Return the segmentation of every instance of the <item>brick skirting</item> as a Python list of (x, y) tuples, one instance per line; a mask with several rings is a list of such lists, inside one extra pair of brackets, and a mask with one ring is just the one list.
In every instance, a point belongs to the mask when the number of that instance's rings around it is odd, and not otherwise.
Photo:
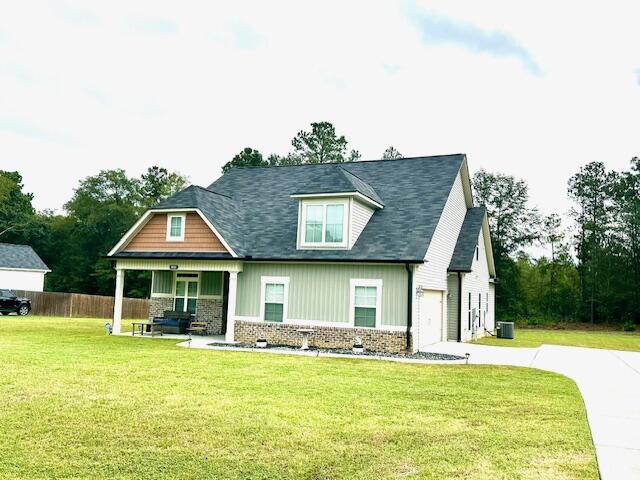
[(159, 297), (151, 297), (149, 305), (149, 320), (151, 320), (155, 317), (161, 317), (164, 315), (164, 311), (171, 310), (173, 309), (173, 298)]
[[(210, 335), (218, 335), (222, 334), (223, 303), (221, 299), (198, 299), (196, 316), (195, 320), (200, 321), (206, 321), (208, 324), (207, 333)], [(150, 299), (149, 310), (149, 319), (156, 317), (163, 317), (164, 311), (173, 309), (173, 298), (159, 297), (154, 297)]]
[(207, 334), (211, 335), (218, 335), (222, 334), (222, 323), (223, 303), (221, 299), (199, 299), (197, 305), (197, 311), (196, 316), (198, 321), (204, 321), (208, 322)]
[(309, 338), (309, 345), (319, 348), (328, 348), (351, 349), (356, 337), (361, 337), (365, 350), (393, 353), (400, 353), (406, 351), (406, 332), (357, 328), (331, 327), (312, 327), (304, 325), (258, 322), (235, 321), (235, 341), (240, 343), (253, 344), (259, 337), (266, 338), (268, 343), (295, 346), (300, 346), (302, 336), (297, 330), (303, 328), (313, 328), (313, 333)]

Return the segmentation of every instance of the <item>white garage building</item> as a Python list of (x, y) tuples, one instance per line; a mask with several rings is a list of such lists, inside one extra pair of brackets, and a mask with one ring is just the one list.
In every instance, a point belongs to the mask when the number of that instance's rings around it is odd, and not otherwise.
[(23, 290), (40, 292), (43, 291), (45, 274), (51, 271), (31, 247), (27, 245), (18, 245), (14, 244), (0, 243), (0, 288), (14, 290)]

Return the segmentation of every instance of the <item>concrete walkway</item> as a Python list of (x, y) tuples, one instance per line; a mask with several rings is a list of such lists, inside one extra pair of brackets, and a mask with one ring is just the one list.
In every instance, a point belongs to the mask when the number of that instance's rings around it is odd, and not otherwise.
[(456, 354), (470, 353), (469, 363), (507, 365), (531, 367), (563, 374), (575, 381), (583, 397), (595, 447), (602, 480), (613, 480), (640, 479), (640, 353), (585, 348), (544, 345), (538, 348), (522, 348), (500, 347), (443, 342), (430, 347), (428, 351)]

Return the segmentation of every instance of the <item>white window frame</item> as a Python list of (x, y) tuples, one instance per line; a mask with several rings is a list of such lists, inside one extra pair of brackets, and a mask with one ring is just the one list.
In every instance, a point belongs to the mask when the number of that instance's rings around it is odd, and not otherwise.
[[(262, 322), (265, 322), (265, 311), (266, 289), (266, 284), (284, 284), (283, 312), (283, 318), (281, 323), (285, 323), (288, 321), (288, 301), (289, 281), (289, 277), (261, 276), (261, 285), (260, 308), (260, 315), (259, 317)], [(281, 322), (267, 322), (270, 323), (279, 323)]]
[[(302, 200), (300, 203), (299, 242), (301, 248), (347, 248), (349, 241), (349, 230), (350, 216), (349, 199), (341, 198), (325, 199), (312, 199)], [(327, 206), (343, 205), (343, 221), (342, 242), (326, 242), (327, 210)], [(306, 207), (310, 205), (323, 207), (322, 222), (322, 234), (320, 242), (306, 242)]]
[[(201, 283), (200, 272), (180, 271), (182, 272), (176, 272), (174, 276), (173, 293), (173, 303), (172, 307), (175, 311), (175, 305), (177, 290), (177, 282), (182, 281), (189, 282), (194, 281), (197, 283), (196, 300), (196, 307), (194, 315), (197, 315), (198, 310), (198, 306), (200, 298), (200, 291)], [(188, 298), (194, 298), (188, 296), (188, 288), (186, 285), (185, 290), (185, 297), (180, 297), (185, 299), (184, 306), (185, 310), (182, 311), (186, 312)], [(186, 274), (191, 275), (196, 275), (196, 277), (191, 277), (187, 278), (178, 276)]]
[(172, 293), (153, 293), (153, 287), (155, 279), (156, 270), (152, 270), (151, 289), (150, 294), (150, 298), (168, 298), (175, 299), (175, 271), (170, 271), (173, 275), (173, 279), (171, 284), (172, 286)]
[[(349, 318), (349, 325), (355, 328), (381, 329), (382, 313), (382, 297), (383, 279), (352, 279), (350, 281), (350, 295)], [(355, 291), (356, 287), (376, 287), (376, 307), (375, 327), (367, 327), (355, 326)]]
[[(167, 222), (166, 237), (166, 241), (171, 242), (180, 242), (184, 241), (185, 236), (186, 218), (186, 213), (179, 213), (177, 214), (167, 214)], [(171, 224), (172, 218), (181, 218), (181, 234), (179, 237), (175, 237), (171, 236)]]

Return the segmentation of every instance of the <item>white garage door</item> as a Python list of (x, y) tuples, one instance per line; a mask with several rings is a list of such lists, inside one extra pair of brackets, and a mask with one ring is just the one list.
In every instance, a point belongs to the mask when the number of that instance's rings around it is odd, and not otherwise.
[(442, 311), (442, 291), (424, 290), (420, 298), (419, 313), (420, 319), (418, 335), (419, 333), (419, 350), (428, 345), (442, 341), (442, 326), (443, 322)]

